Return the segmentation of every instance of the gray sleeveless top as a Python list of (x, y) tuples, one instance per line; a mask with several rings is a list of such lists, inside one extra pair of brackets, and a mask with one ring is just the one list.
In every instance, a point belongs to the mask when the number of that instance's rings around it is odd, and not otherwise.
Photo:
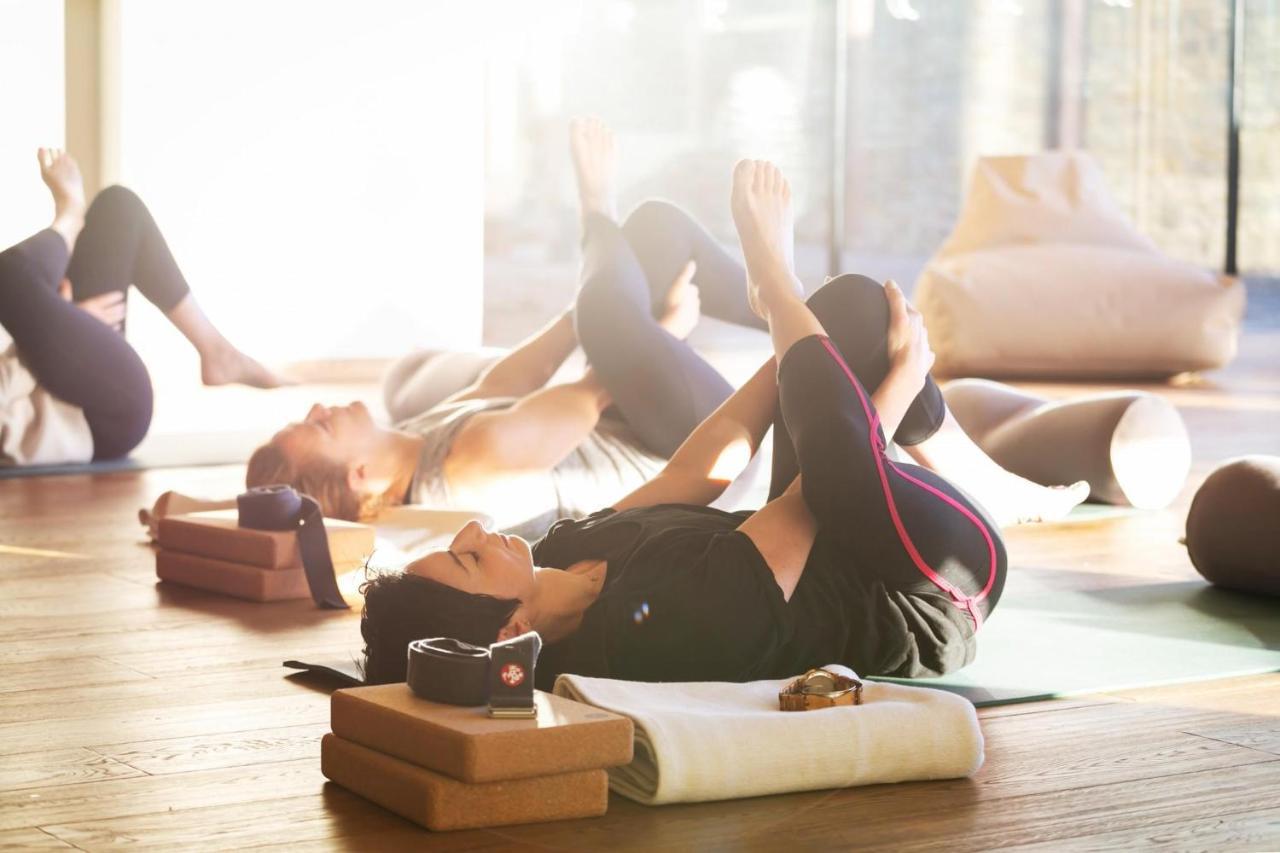
[[(576, 449), (546, 474), (545, 497), (538, 506), (529, 506), (527, 519), (506, 530), (531, 540), (541, 537), (553, 521), (562, 518), (581, 518), (612, 503), (650, 479), (662, 469), (666, 461), (644, 449), (619, 419), (602, 417), (595, 430)], [(409, 502), (448, 505), (453, 503), (443, 476), (443, 464), (457, 435), (469, 420), (477, 414), (508, 409), (519, 401), (518, 397), (467, 400), (437, 405), (426, 412), (397, 424), (395, 428), (421, 436), (425, 441), (408, 495)]]

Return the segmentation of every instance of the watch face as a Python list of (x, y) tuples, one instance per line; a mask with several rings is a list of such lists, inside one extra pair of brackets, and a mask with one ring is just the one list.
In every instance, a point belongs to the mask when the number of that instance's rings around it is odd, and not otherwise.
[(818, 671), (807, 676), (801, 689), (802, 694), (823, 694), (835, 692), (837, 684), (834, 676), (824, 671)]

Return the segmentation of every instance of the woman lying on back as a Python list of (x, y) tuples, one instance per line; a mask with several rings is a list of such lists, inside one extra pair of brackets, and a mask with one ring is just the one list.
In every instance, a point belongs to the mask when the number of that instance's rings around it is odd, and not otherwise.
[[(480, 645), (535, 629), (545, 640), (536, 680), (546, 689), (560, 672), (634, 680), (745, 680), (785, 676), (837, 661), (865, 675), (927, 676), (957, 669), (973, 659), (975, 633), (999, 600), (1007, 565), (999, 529), (983, 508), (931, 468), (892, 462), (885, 453), (889, 435), (919, 460), (955, 456), (953, 428), (940, 392), (928, 374), (933, 359), (921, 319), (897, 287), (850, 274), (830, 281), (805, 302), (793, 270), (790, 186), (772, 163), (742, 161), (733, 172), (732, 210), (746, 257), (749, 303), (767, 323), (776, 355), (693, 432), (654, 480), (583, 520), (559, 520), (534, 544), (468, 523), (447, 549), (420, 558), (401, 575), (384, 575), (367, 583), (362, 630), (366, 645), (366, 676), (372, 683), (404, 679), (407, 643), (422, 637), (449, 636)], [(730, 513), (708, 508), (732, 477), (720, 469), (737, 447), (754, 452), (771, 424), (775, 430), (771, 497), (759, 511)], [(963, 472), (996, 478), (1000, 470), (974, 450)], [(1066, 510), (1084, 497), (1078, 488), (1052, 492)]]

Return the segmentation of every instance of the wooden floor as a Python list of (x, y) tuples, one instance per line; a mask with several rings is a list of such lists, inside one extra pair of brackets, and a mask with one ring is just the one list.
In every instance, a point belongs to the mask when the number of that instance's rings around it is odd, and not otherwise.
[[(602, 819), (443, 835), (431, 835), (323, 781), (318, 762), (318, 740), (327, 727), (328, 697), (283, 677), (281, 659), (341, 654), (358, 643), (357, 613), (318, 612), (303, 602), (258, 606), (154, 584), (152, 554), (142, 542), (135, 512), (165, 488), (212, 494), (235, 492), (241, 467), (0, 481), (0, 848), (208, 848), (505, 850), (510, 849), (977, 849), (1003, 847), (1046, 850), (1150, 847), (1259, 850), (1280, 848), (1280, 674), (989, 709), (981, 713), (987, 744), (986, 765), (974, 779), (811, 793), (723, 803), (648, 809), (617, 798)], [(1172, 510), (1086, 524), (1018, 529), (1009, 536), (1012, 570), (1054, 573), (1075, 586), (1194, 576), (1178, 540), (1190, 490), (1218, 460), (1247, 451), (1280, 454), (1280, 338), (1255, 334), (1232, 370), (1193, 384), (1159, 389), (1180, 406), (1192, 430), (1197, 464), (1186, 494)], [(1054, 395), (1087, 387), (1054, 386)]]

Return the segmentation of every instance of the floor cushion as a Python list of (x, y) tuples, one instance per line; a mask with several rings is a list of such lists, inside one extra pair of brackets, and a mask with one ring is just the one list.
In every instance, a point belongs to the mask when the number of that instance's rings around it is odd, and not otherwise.
[(1023, 157), (984, 158), (978, 165), (970, 192), (954, 231), (921, 273), (912, 299), (923, 314), (937, 360), (935, 370), (942, 375), (1145, 378), (1223, 367), (1234, 356), (1244, 305), (1244, 287), (1237, 281), (1165, 256), (1129, 224), (1106, 189), (1097, 165), (1083, 152), (1050, 152)]

